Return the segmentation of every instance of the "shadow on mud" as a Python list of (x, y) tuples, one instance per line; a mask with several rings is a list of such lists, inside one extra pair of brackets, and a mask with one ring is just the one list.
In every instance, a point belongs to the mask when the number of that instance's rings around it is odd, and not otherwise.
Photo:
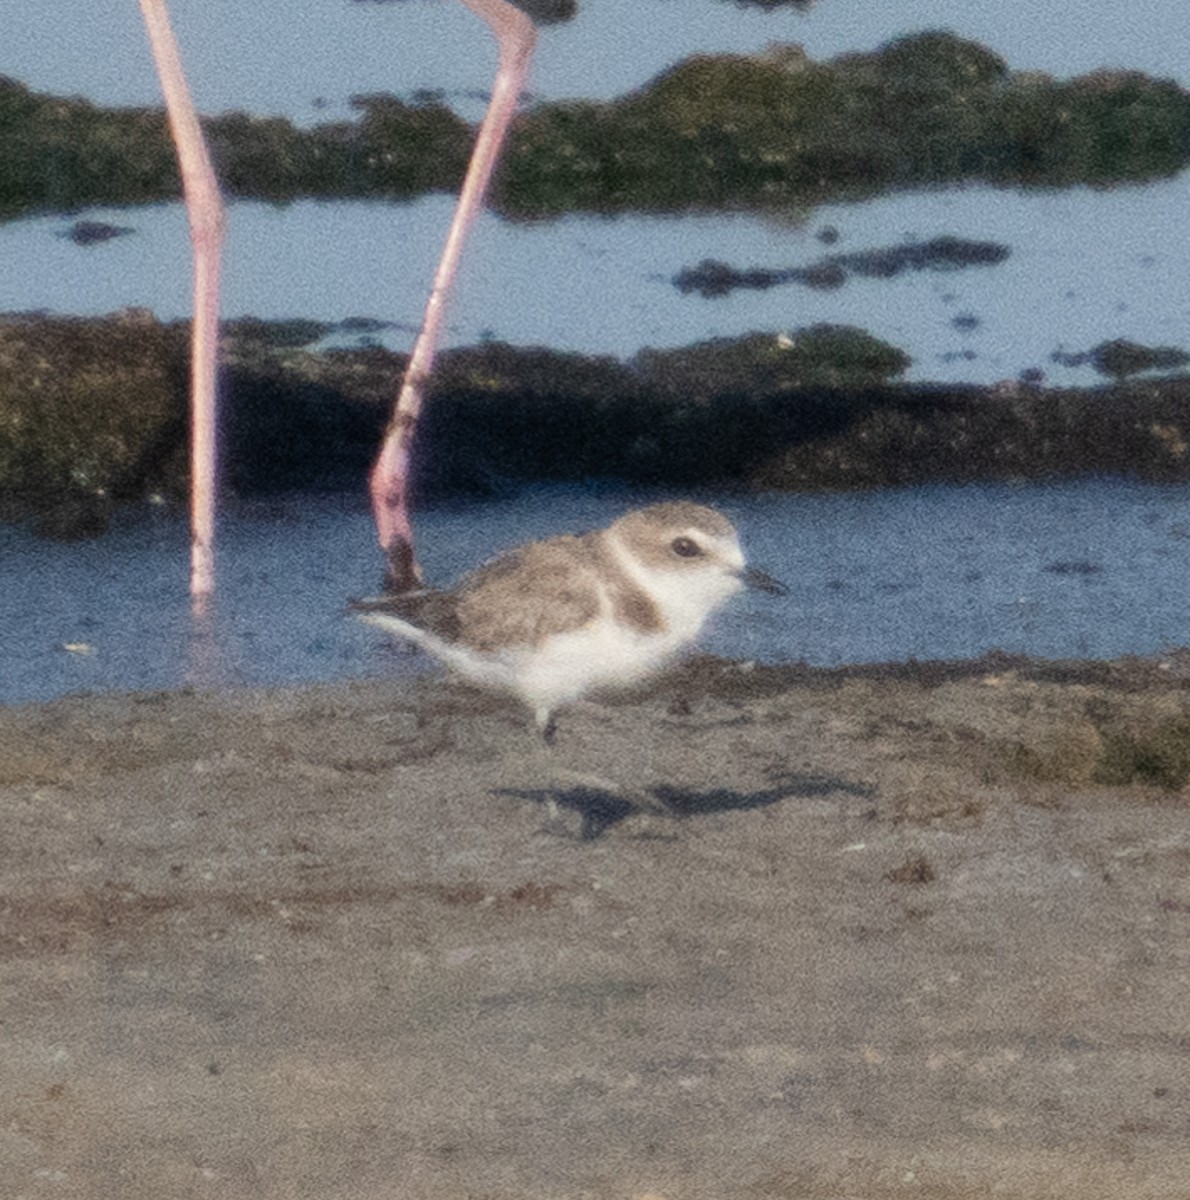
[[(827, 774), (793, 774), (782, 778), (771, 787), (746, 792), (727, 788), (701, 790), (660, 785), (644, 789), (643, 795), (657, 803), (654, 812), (681, 819), (729, 811), (763, 808), (790, 798), (815, 798), (837, 793), (860, 797), (873, 796), (873, 789), (867, 785)], [(634, 813), (650, 811), (648, 807), (607, 790), (591, 787), (561, 789), (532, 789), (504, 788), (494, 789), (495, 794), (547, 804), (552, 800), (559, 809), (577, 812), (582, 817), (580, 840), (594, 840)]]

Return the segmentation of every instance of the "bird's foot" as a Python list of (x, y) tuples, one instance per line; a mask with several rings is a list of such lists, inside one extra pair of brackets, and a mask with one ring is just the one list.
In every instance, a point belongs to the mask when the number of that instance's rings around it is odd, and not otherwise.
[(539, 835), (566, 838), (573, 838), (580, 835), (576, 833), (572, 823), (563, 811), (556, 798), (551, 795), (546, 802), (546, 818), (542, 826), (536, 831)]

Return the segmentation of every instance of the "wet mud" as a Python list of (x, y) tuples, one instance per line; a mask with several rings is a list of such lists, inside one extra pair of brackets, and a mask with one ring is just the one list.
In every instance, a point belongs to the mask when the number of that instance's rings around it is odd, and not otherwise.
[[(566, 709), (554, 750), (541, 755), (518, 708), (442, 682), (369, 682), (290, 690), (79, 697), (0, 712), (0, 1194), (17, 1197), (292, 1197), (691, 1198), (1182, 1196), (1190, 1170), (1190, 1053), (1184, 1001), (1190, 942), (1187, 663), (1177, 655), (1158, 661), (1060, 665), (1004, 658), (831, 671), (697, 661), (636, 699)], [(550, 785), (553, 769), (580, 770), (661, 800), (660, 812), (608, 811), (608, 796)], [(548, 795), (562, 800), (561, 820), (549, 822)]]

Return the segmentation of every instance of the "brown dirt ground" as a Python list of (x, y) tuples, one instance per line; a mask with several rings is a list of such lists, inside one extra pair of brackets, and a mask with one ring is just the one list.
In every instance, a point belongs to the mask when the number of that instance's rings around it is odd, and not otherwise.
[[(549, 767), (514, 707), (441, 683), (366, 682), (288, 690), (105, 695), (0, 711), (0, 1198), (368, 1200), (744, 1200), (1190, 1196), (1190, 697), (1184, 663), (1043, 664), (1001, 661), (824, 672), (697, 663), (634, 702), (567, 710)], [(568, 784), (562, 824), (547, 821), (548, 773), (556, 768), (598, 774), (663, 799), (666, 813), (626, 816), (618, 801)]]

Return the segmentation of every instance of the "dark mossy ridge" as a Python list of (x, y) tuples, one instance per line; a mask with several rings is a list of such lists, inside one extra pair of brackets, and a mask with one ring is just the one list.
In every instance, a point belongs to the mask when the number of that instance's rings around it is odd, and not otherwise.
[[(606, 212), (800, 206), (830, 198), (959, 181), (985, 181), (1000, 185), (1105, 185), (1170, 176), (1190, 162), (1190, 94), (1173, 82), (1126, 71), (1101, 71), (1063, 82), (1038, 73), (1014, 73), (987, 48), (941, 31), (900, 37), (877, 50), (815, 63), (796, 45), (779, 45), (757, 55), (699, 56), (685, 60), (633, 93), (612, 102), (543, 103), (530, 108), (515, 123), (491, 203), (510, 216), (537, 217), (576, 211)], [(300, 130), (287, 120), (230, 113), (204, 120), (223, 185), (230, 195), (280, 201), (311, 197), (403, 199), (458, 188), (475, 131), (435, 97), (374, 94), (353, 98), (359, 118)], [(179, 195), (177, 166), (161, 109), (103, 109), (85, 101), (37, 94), (12, 79), (0, 79), (0, 217), (102, 204), (147, 203)]]
[(664, 678), (655, 685), (659, 692), (677, 691), (687, 702), (705, 694), (727, 700), (779, 696), (793, 687), (836, 692), (859, 685), (888, 684), (927, 691), (983, 683), (989, 691), (984, 713), (1008, 699), (1025, 718), (1016, 735), (979, 727), (978, 713), (971, 711), (974, 722), (959, 733), (968, 763), (991, 783), (1024, 780), (1067, 787), (1139, 785), (1153, 790), (1155, 800), (1174, 794), (1177, 803), (1185, 803), (1184, 790), (1190, 782), (1190, 650), (1182, 647), (1154, 657), (1125, 656), (1112, 660), (1052, 660), (991, 651), (977, 658), (960, 660), (918, 660), (825, 667), (802, 664), (746, 664), (704, 655), (685, 665), (672, 682)]
[(852, 276), (883, 279), (893, 278), (907, 271), (952, 271), (969, 267), (999, 265), (1010, 256), (1010, 247), (999, 243), (980, 242), (944, 235), (925, 242), (911, 241), (898, 245), (857, 252), (830, 255), (806, 266), (738, 269), (717, 260), (705, 259), (696, 266), (680, 270), (672, 280), (674, 287), (683, 294), (696, 293), (705, 298), (722, 298), (739, 289), (762, 290), (791, 283), (798, 283), (816, 290), (834, 290), (845, 285)]
[(1190, 354), (1178, 347), (1147, 347), (1122, 339), (1115, 339), (1101, 344), (1086, 352), (1074, 353), (1055, 351), (1051, 356), (1052, 360), (1062, 365), (1073, 367), (1089, 364), (1101, 374), (1117, 379), (1148, 371), (1167, 371), (1179, 369), (1190, 364)]
[[(903, 352), (853, 328), (823, 325), (786, 334), (759, 333), (671, 350), (644, 350), (629, 362), (492, 343), (443, 353), (418, 435), (421, 494), (488, 494), (536, 481), (618, 480), (640, 485), (743, 487), (814, 491), (950, 481), (1056, 479), (1100, 473), (1163, 481), (1190, 481), (1190, 376), (1142, 379), (1091, 389), (1043, 389), (1015, 382), (988, 388), (897, 383), (910, 361)], [(0, 318), (0, 516), (39, 515), (45, 532), (74, 537), (100, 530), (112, 505), (158, 493), (179, 497), (185, 489), (188, 323), (161, 324), (144, 311), (93, 319), (16, 315)], [(407, 357), (372, 345), (318, 351), (314, 342), (332, 327), (309, 321), (265, 322), (254, 319), (227, 323), (222, 365), (224, 483), (240, 495), (285, 490), (363, 490)], [(357, 320), (347, 324), (366, 335), (377, 323)]]

